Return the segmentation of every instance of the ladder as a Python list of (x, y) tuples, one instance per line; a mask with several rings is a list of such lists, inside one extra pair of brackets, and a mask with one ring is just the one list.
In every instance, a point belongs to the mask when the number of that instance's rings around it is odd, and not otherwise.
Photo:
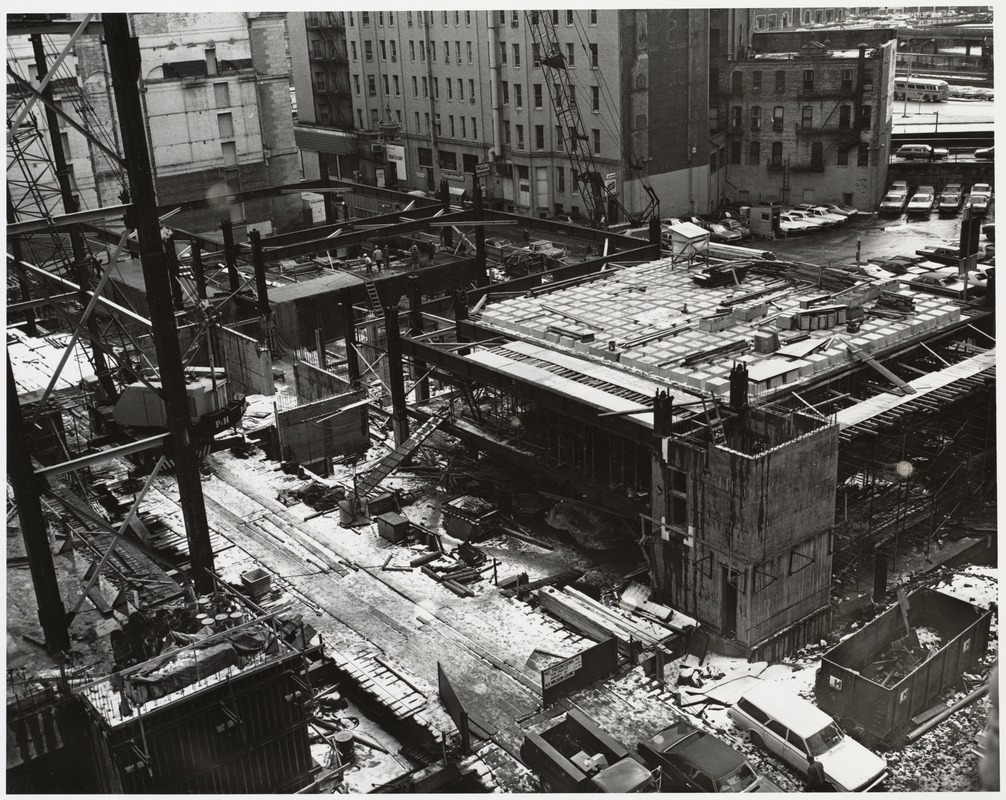
[(447, 417), (450, 413), (449, 408), (439, 412), (418, 426), (409, 438), (387, 455), (377, 464), (365, 473), (357, 483), (356, 492), (357, 498), (361, 500), (371, 493), (377, 486), (382, 481), (419, 447)]
[(373, 281), (369, 276), (365, 276), (364, 281), (367, 294), (369, 308), (374, 314), (379, 316), (382, 311), (382, 307), (380, 297), (377, 288)]
[(707, 405), (704, 395), (701, 400), (705, 414), (709, 422), (710, 430), (714, 443), (721, 446), (726, 445), (726, 438), (721, 417), (718, 410), (718, 404), (714, 395), (711, 394), (711, 404), (712, 412), (710, 415), (710, 409)]

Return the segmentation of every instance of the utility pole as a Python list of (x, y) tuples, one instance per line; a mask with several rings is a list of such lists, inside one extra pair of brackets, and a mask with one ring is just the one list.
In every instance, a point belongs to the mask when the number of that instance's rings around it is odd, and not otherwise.
[(124, 13), (103, 14), (106, 47), (129, 182), (152, 331), (169, 430), (172, 436), (170, 441), (190, 555), (192, 577), (197, 593), (213, 591), (213, 556), (199, 471), (198, 449), (193, 442), (186, 384), (174, 313), (168, 266), (160, 231), (151, 165), (138, 86), (140, 59), (138, 40), (130, 32), (128, 15)]

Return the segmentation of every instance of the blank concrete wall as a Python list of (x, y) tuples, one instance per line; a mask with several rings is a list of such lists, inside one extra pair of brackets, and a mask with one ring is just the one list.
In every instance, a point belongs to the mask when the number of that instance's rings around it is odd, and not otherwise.
[(347, 392), (350, 388), (349, 382), (335, 374), (307, 362), (297, 360), (294, 364), (294, 378), (296, 394), (299, 403), (307, 403)]
[(246, 394), (273, 395), (275, 390), (273, 381), (271, 356), (267, 347), (255, 339), (225, 326), (219, 326), (216, 332), (217, 347), (228, 379), (237, 390)]
[(323, 399), (285, 411), (279, 412), (277, 420), (282, 459), (308, 464), (358, 451), (362, 451), (369, 447), (369, 423), (366, 391), (357, 391)]

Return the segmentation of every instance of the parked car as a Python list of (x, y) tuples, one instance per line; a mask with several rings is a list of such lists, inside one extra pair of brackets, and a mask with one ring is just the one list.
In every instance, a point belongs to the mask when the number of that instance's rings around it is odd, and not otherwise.
[(989, 242), (995, 242), (994, 225), (996, 223), (988, 223), (981, 226), (981, 232), (985, 235)]
[(931, 193), (919, 191), (909, 200), (906, 210), (908, 214), (929, 214), (933, 209), (935, 201), (935, 196)]
[(980, 148), (974, 151), (974, 158), (985, 160), (994, 160), (994, 146), (986, 148)]
[(869, 263), (894, 276), (898, 276), (924, 272), (919, 267), (911, 266), (903, 262), (895, 260), (871, 259)]
[(988, 196), (991, 200), (992, 194), (992, 188), (990, 184), (986, 183), (977, 183), (972, 185), (970, 194), (973, 195), (978, 194)]
[(807, 222), (820, 228), (828, 228), (833, 227), (835, 223), (833, 221), (814, 216), (802, 210), (793, 208), (786, 212), (793, 218)]
[(959, 247), (948, 245), (933, 245), (929, 247), (916, 250), (916, 254), (922, 256), (927, 260), (950, 266), (956, 266), (961, 258)]
[(737, 263), (725, 263), (712, 265), (691, 275), (693, 282), (702, 287), (711, 287), (731, 285), (743, 281), (751, 265), (749, 262), (739, 262)]
[(879, 213), (888, 213), (899, 214), (903, 211), (907, 201), (907, 194), (892, 191), (885, 195), (879, 206)]
[(955, 193), (949, 193), (945, 191), (941, 194), (937, 208), (940, 215), (952, 215), (957, 213), (961, 207), (963, 198), (962, 195)]
[[(956, 275), (943, 275), (932, 273), (923, 275), (917, 275), (904, 282), (909, 288), (928, 293), (951, 297), (957, 299), (962, 299), (966, 286)], [(969, 295), (974, 296), (984, 294), (984, 289), (976, 286), (968, 289)]]
[(972, 194), (968, 199), (966, 206), (971, 209), (973, 213), (984, 215), (989, 211), (990, 199), (987, 195), (981, 194)]
[(927, 144), (907, 144), (902, 146), (894, 153), (897, 157), (908, 160), (920, 159), (925, 160), (938, 160), (947, 158), (949, 154), (948, 150), (944, 148), (936, 148)]
[(888, 190), (890, 192), (894, 192), (901, 193), (907, 195), (908, 193), (908, 185), (906, 181), (902, 180), (898, 180), (893, 182), (891, 186)]
[(745, 757), (716, 737), (682, 720), (652, 737), (637, 744), (637, 753), (651, 769), (660, 769), (662, 774), (661, 792), (781, 792), (781, 788), (754, 771)]
[(949, 183), (944, 186), (943, 193), (963, 195), (963, 191), (962, 184), (958, 183)]
[(888, 778), (887, 762), (848, 736), (830, 716), (808, 701), (770, 682), (762, 681), (746, 691), (728, 711), (730, 717), (739, 728), (749, 733), (752, 743), (785, 761), (806, 776), (812, 757), (821, 764), (826, 782), (839, 791), (866, 791), (876, 788)]
[(750, 229), (737, 219), (724, 219), (721, 224), (730, 229), (740, 233), (742, 239), (746, 240), (751, 238)]
[(840, 214), (847, 217), (852, 217), (857, 215), (860, 213), (858, 209), (850, 205), (844, 204), (822, 204), (822, 207), (833, 213)]
[(707, 223), (711, 241), (719, 243), (734, 244), (739, 243), (743, 238), (740, 232), (732, 229), (718, 222)]
[(779, 214), (779, 226), (781, 231), (785, 234), (806, 233), (818, 230), (822, 227), (819, 222), (811, 222), (803, 218), (784, 212)]
[(661, 221), (662, 226), (674, 226), (682, 224), (685, 220), (681, 218), (673, 217), (667, 218), (661, 218), (660, 223)]
[(847, 220), (846, 215), (832, 213), (822, 206), (810, 204), (800, 204), (795, 207), (799, 210), (816, 218), (824, 220), (830, 220), (834, 225)]

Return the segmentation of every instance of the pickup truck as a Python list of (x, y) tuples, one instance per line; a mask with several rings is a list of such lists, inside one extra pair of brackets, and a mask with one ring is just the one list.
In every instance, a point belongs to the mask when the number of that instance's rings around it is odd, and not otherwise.
[(527, 767), (537, 774), (542, 783), (543, 790), (549, 792), (597, 792), (618, 793), (651, 791), (655, 782), (653, 772), (642, 763), (620, 742), (601, 730), (595, 722), (575, 709), (571, 709), (538, 733), (527, 732), (520, 750), (521, 759)]

